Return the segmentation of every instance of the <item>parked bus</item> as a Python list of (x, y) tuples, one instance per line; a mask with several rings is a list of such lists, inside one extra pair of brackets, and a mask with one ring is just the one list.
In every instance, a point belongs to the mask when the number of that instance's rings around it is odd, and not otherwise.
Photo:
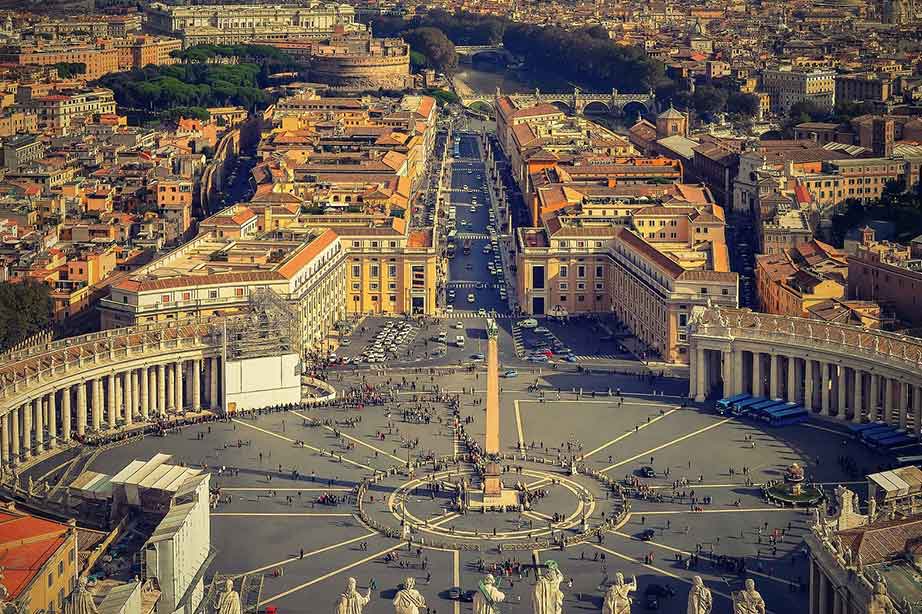
[(716, 406), (718, 413), (722, 415), (727, 413), (731, 409), (733, 404), (751, 398), (751, 395), (744, 393), (721, 399), (717, 401)]
[(463, 251), (464, 255), (470, 255), (471, 253), (471, 246), (472, 242), (471, 239), (465, 239), (463, 243)]
[(748, 408), (752, 406), (767, 400), (763, 397), (751, 397), (747, 399), (733, 403), (730, 409), (730, 415), (740, 415), (748, 411)]

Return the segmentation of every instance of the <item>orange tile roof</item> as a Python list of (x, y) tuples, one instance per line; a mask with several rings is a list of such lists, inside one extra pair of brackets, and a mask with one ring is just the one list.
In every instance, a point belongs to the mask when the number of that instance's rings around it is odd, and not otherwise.
[(62, 524), (15, 512), (0, 511), (0, 568), (3, 568), (4, 585), (10, 593), (10, 597), (15, 599), (27, 588), (43, 566), (67, 540), (68, 527)]
[(327, 229), (318, 237), (311, 241), (277, 269), (278, 273), (288, 279), (294, 277), (305, 266), (325, 249), (334, 242), (338, 240), (338, 236), (333, 230)]

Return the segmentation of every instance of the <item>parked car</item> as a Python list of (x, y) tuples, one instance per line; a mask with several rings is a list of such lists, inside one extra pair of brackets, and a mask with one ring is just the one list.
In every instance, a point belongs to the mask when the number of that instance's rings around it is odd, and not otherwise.
[(518, 325), (522, 328), (529, 329), (533, 329), (538, 327), (538, 321), (533, 318), (530, 318), (519, 321)]
[(652, 540), (655, 536), (655, 529), (645, 529), (640, 535), (640, 539), (643, 541), (648, 541)]
[(643, 477), (648, 478), (652, 478), (656, 477), (656, 472), (651, 466), (645, 466), (640, 469), (640, 473)]
[(503, 376), (507, 378), (512, 378), (517, 376), (518, 374), (516, 370), (508, 370), (504, 372)]

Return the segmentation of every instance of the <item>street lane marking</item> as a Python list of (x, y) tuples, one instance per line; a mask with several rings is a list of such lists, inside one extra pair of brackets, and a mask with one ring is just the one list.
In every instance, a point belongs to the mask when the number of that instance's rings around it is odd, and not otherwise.
[(322, 512), (314, 513), (308, 512), (266, 513), (230, 512), (211, 512), (210, 517), (353, 517), (352, 513), (326, 513)]
[(430, 521), (428, 525), (431, 528), (437, 528), (442, 525), (460, 516), (460, 514), (455, 512), (449, 512), (437, 518), (434, 522)]
[(266, 605), (275, 600), (280, 599), (294, 593), (302, 590), (358, 566), (373, 560), (378, 557), (382, 557), (391, 552), (400, 548), (402, 544), (398, 543), (391, 546), (377, 553), (373, 554), (335, 570), (289, 589), (259, 602), (258, 607)]
[(675, 439), (671, 441), (643, 452), (639, 453), (632, 457), (620, 461), (600, 470), (601, 474), (610, 470), (624, 465), (635, 460), (676, 444), (680, 442), (703, 433), (733, 420), (732, 418), (726, 418), (710, 425), (704, 427)]
[(632, 429), (610, 441), (605, 443), (583, 455), (581, 458), (583, 460), (610, 446), (615, 444), (627, 437), (638, 432), (643, 429), (653, 424), (679, 410), (675, 408), (655, 417), (648, 422), (640, 425), (636, 430)]
[(296, 491), (301, 492), (351, 492), (353, 488), (343, 487), (317, 488), (278, 488), (256, 487), (219, 487), (222, 492), (232, 491), (231, 492), (261, 491), (292, 492)]
[[(452, 586), (461, 587), (460, 578), (460, 552), (457, 550), (453, 550), (453, 577), (452, 575), (453, 582)], [(454, 614), (460, 614), (460, 600), (456, 600), (454, 603)]]
[(796, 512), (799, 510), (792, 508), (783, 508), (772, 507), (768, 508), (750, 508), (712, 509), (695, 511), (689, 510), (673, 510), (659, 511), (631, 512), (635, 516), (647, 516), (666, 515), (689, 514), (728, 513), (755, 512)]
[(518, 434), (519, 444), (520, 449), (525, 449), (525, 441), (520, 410), (519, 404), (519, 400), (515, 400), (514, 405), (517, 433)]
[[(386, 451), (359, 439), (346, 434), (338, 430), (338, 434), (343, 437), (360, 445), (364, 446), (401, 463), (405, 463), (405, 459), (402, 459)], [(311, 422), (318, 424), (329, 431), (335, 433), (337, 429), (321, 423), (316, 420), (297, 411), (292, 410), (291, 413)]]
[[(377, 531), (372, 531), (367, 534), (305, 553), (303, 558), (308, 558), (357, 542), (365, 540), (373, 536), (378, 535)], [(281, 561), (258, 568), (237, 574), (238, 577), (250, 574), (260, 573), (295, 561), (302, 560), (301, 556), (295, 556)]]
[[(704, 484), (690, 483), (686, 488), (694, 487), (694, 489), (715, 488), (757, 488), (763, 486), (763, 483), (753, 483), (749, 485), (742, 483), (712, 484)], [(827, 486), (850, 485), (863, 485), (868, 483), (865, 481), (844, 481), (842, 482), (825, 482), (815, 483), (816, 485)], [(667, 489), (671, 489), (672, 485), (656, 485), (649, 488), (652, 490)]]
[[(342, 462), (354, 465), (375, 473), (379, 470), (369, 466), (350, 459), (342, 455), (335, 455), (333, 452), (325, 452), (317, 448), (303, 442), (300, 447), (311, 450), (324, 456), (328, 456), (334, 460), (338, 456)], [(233, 419), (233, 422), (250, 428), (271, 436), (292, 443), (296, 441), (292, 439), (254, 425), (252, 425), (237, 419)]]

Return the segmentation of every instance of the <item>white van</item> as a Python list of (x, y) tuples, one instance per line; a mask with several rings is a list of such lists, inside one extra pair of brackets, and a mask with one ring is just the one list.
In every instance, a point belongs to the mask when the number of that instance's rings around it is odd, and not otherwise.
[(462, 348), (463, 348), (465, 344), (465, 340), (463, 336), (459, 335), (455, 337), (455, 343), (457, 347)]

